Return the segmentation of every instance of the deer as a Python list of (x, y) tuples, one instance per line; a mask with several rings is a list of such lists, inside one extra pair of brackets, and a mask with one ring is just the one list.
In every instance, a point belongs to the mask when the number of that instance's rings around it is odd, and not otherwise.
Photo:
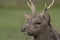
[(51, 24), (51, 20), (50, 16), (48, 12), (48, 9), (50, 9), (54, 3), (54, 0), (52, 0), (51, 4), (48, 6), (47, 7), (45, 3), (45, 6), (42, 12), (38, 14), (36, 13), (36, 9), (34, 3), (33, 4), (32, 0), (29, 0), (29, 2), (27, 2), (28, 7), (32, 10), (32, 14), (26, 14), (28, 13), (24, 14), (24, 15), (27, 20), (27, 24), (25, 25), (26, 26), (21, 29), (22, 32), (26, 32), (28, 36), (32, 36), (34, 39), (35, 40), (60, 40), (60, 33), (59, 33), (54, 29), (53, 28)]

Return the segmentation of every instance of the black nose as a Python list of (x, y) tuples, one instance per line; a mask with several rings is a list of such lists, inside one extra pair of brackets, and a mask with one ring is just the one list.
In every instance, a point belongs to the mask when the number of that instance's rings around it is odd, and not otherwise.
[(25, 32), (26, 28), (22, 28), (21, 31), (21, 32)]

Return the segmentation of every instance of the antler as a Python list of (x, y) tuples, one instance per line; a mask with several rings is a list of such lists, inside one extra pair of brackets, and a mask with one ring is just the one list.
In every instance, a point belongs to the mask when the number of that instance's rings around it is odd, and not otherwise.
[(36, 11), (35, 7), (32, 1), (30, 0), (28, 1), (30, 2), (27, 2), (28, 7), (32, 10), (32, 13), (35, 13)]
[(54, 0), (52, 0), (51, 4), (47, 7), (46, 3), (45, 2), (45, 7), (43, 11), (41, 13), (42, 16), (44, 13), (45, 12), (54, 4)]
[(54, 0), (52, 0), (52, 3), (46, 8), (48, 9), (54, 4)]

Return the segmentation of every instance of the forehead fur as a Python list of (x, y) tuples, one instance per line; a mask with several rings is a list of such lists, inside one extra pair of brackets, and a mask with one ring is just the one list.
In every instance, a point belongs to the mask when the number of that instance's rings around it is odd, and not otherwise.
[(41, 18), (40, 14), (38, 14), (31, 16), (31, 18), (27, 21), (33, 22), (41, 20), (42, 16)]

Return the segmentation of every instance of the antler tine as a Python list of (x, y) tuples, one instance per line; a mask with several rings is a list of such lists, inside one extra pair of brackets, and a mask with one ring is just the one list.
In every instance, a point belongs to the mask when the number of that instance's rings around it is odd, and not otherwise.
[(54, 3), (54, 0), (52, 0), (51, 4), (47, 7), (46, 3), (45, 1), (45, 6), (43, 11), (42, 12), (42, 13), (47, 11)]
[(54, 4), (54, 0), (52, 0), (52, 3), (46, 8), (48, 9)]
[(30, 2), (27, 2), (28, 7), (32, 10), (32, 13), (35, 13), (36, 11), (35, 7), (32, 1), (30, 0), (28, 1)]
[(46, 2), (45, 5), (44, 9), (41, 13), (41, 15), (45, 13), (43, 12), (45, 12), (54, 4), (54, 0), (52, 0), (51, 4), (47, 7)]

